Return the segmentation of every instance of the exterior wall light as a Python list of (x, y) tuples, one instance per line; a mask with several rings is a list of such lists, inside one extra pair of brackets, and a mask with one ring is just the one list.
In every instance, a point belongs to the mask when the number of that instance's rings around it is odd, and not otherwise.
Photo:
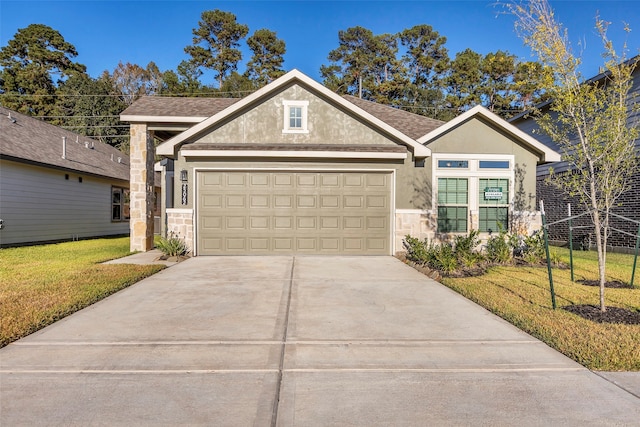
[(180, 178), (181, 182), (187, 182), (188, 180), (188, 171), (183, 169), (180, 173)]

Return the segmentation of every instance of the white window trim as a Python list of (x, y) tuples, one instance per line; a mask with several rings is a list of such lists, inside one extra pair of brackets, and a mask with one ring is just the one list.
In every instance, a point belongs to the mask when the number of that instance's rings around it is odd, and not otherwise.
[[(309, 134), (308, 125), (308, 109), (309, 101), (305, 100), (283, 100), (283, 129), (282, 134)], [(290, 128), (289, 115), (289, 111), (291, 107), (300, 107), (302, 111), (302, 126), (300, 129), (294, 128)]]
[[(432, 183), (435, 191), (432, 191), (432, 205), (434, 212), (437, 212), (438, 203), (437, 198), (438, 191), (437, 186), (437, 178), (468, 178), (468, 215), (478, 215), (480, 206), (479, 195), (479, 178), (490, 178), (509, 179), (509, 194), (508, 207), (510, 215), (513, 211), (513, 201), (515, 185), (515, 155), (483, 154), (462, 154), (432, 153)], [(479, 169), (479, 160), (508, 160), (510, 163), (510, 169)], [(437, 168), (438, 160), (466, 160), (470, 163), (468, 169), (452, 168)], [(469, 221), (469, 228), (471, 224)]]

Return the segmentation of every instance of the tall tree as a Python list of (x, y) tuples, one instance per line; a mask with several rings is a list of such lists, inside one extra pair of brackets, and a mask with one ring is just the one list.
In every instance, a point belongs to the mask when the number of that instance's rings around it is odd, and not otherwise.
[(512, 109), (512, 105), (515, 100), (514, 87), (513, 81), (516, 68), (516, 56), (504, 51), (499, 50), (496, 52), (487, 54), (482, 58), (480, 70), (482, 74), (482, 79), (478, 90), (478, 94), (482, 103), (487, 109), (504, 117), (509, 115), (509, 113)]
[(127, 142), (128, 128), (119, 121), (119, 113), (127, 107), (124, 103), (115, 93), (111, 79), (107, 71), (99, 79), (93, 79), (85, 74), (79, 74), (72, 76), (61, 84), (56, 93), (55, 115), (59, 118), (51, 122), (55, 124), (114, 146), (119, 146)]
[(384, 34), (376, 36), (369, 30), (359, 26), (349, 28), (345, 31), (338, 31), (339, 46), (328, 54), (328, 58), (331, 62), (330, 66), (321, 66), (321, 74), (329, 86), (343, 89), (345, 93), (352, 93), (361, 98), (376, 99), (382, 97), (389, 98), (385, 93), (391, 90), (392, 82), (399, 70), (399, 63), (396, 57), (397, 53), (397, 41), (394, 35)]
[(162, 75), (155, 63), (151, 62), (148, 64), (146, 69), (136, 64), (126, 63), (119, 62), (111, 77), (115, 90), (120, 96), (125, 105), (130, 105), (141, 96), (154, 94), (158, 92), (162, 85)]
[(449, 107), (457, 112), (461, 112), (481, 103), (480, 96), (478, 89), (482, 82), (482, 73), (481, 69), (482, 59), (482, 55), (468, 48), (463, 51), (457, 53), (453, 61), (451, 62), (448, 74), (444, 79), (446, 86), (446, 100)]
[(286, 73), (282, 68), (284, 60), (283, 56), (286, 51), (285, 42), (277, 37), (276, 33), (266, 29), (258, 29), (252, 36), (247, 39), (247, 43), (253, 54), (250, 60), (247, 64), (247, 69), (246, 73), (249, 78), (257, 82), (261, 87)]
[(629, 97), (632, 86), (632, 72), (638, 60), (626, 61), (626, 44), (620, 54), (606, 35), (607, 24), (596, 16), (596, 25), (603, 43), (606, 72), (601, 80), (584, 82), (578, 69), (581, 59), (573, 53), (566, 31), (556, 19), (552, 9), (546, 0), (531, 0), (527, 2), (511, 2), (506, 5), (516, 18), (516, 28), (524, 41), (538, 57), (541, 64), (552, 72), (544, 82), (552, 101), (549, 112), (538, 114), (537, 124), (562, 148), (563, 159), (572, 167), (572, 173), (552, 174), (552, 182), (571, 195), (578, 196), (589, 210), (593, 224), (598, 256), (600, 287), (600, 310), (605, 311), (606, 256), (607, 240), (610, 230), (610, 212), (629, 185), (632, 173), (638, 166), (635, 142), (640, 132), (637, 114), (628, 115), (629, 109), (638, 111), (638, 103)]
[(407, 80), (404, 86), (403, 101), (416, 108), (415, 112), (428, 115), (434, 118), (450, 118), (443, 117), (443, 103), (442, 76), (448, 69), (450, 61), (447, 50), (445, 46), (446, 38), (442, 36), (429, 25), (423, 24), (404, 30), (398, 34), (401, 45), (407, 49), (402, 58), (407, 75)]
[(25, 113), (35, 115), (49, 115), (54, 107), (55, 101), (53, 96), (58, 85), (67, 78), (77, 73), (85, 73), (87, 67), (71, 60), (78, 55), (75, 47), (64, 39), (59, 32), (48, 26), (40, 24), (32, 24), (27, 27), (19, 30), (9, 42), (0, 51), (0, 83), (0, 93), (3, 103), (7, 107)]
[(515, 94), (514, 106), (518, 109), (522, 111), (533, 107), (539, 103), (549, 99), (544, 87), (543, 82), (550, 78), (549, 72), (549, 68), (544, 66), (538, 62), (534, 61), (525, 61), (516, 63), (513, 83)]
[(181, 61), (177, 67), (176, 71), (170, 70), (165, 71), (162, 75), (162, 86), (159, 93), (163, 94), (180, 95), (195, 96), (202, 92), (207, 91), (199, 79), (203, 73), (202, 72), (197, 65), (189, 61)]
[(242, 58), (242, 54), (238, 47), (240, 46), (239, 41), (248, 34), (248, 26), (238, 23), (235, 14), (216, 9), (212, 11), (204, 11), (201, 15), (198, 28), (193, 29), (193, 45), (185, 47), (185, 52), (191, 56), (192, 60), (197, 66), (212, 69), (218, 82), (218, 87), (222, 87), (223, 81), (228, 74), (237, 70), (238, 64)]

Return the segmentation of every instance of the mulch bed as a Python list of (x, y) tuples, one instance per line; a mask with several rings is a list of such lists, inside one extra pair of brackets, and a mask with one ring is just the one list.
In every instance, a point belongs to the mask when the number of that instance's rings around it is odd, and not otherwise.
[[(630, 287), (628, 283), (626, 283), (619, 281), (609, 281), (605, 282), (605, 288), (621, 288), (634, 289)], [(599, 287), (600, 285), (600, 281), (598, 280), (579, 280), (576, 282), (586, 286), (590, 286)]]
[(610, 323), (636, 325), (640, 325), (640, 312), (633, 310), (617, 307), (607, 307), (605, 312), (601, 312), (599, 307), (588, 305), (569, 305), (562, 308), (565, 310), (578, 315), (586, 319), (599, 323)]

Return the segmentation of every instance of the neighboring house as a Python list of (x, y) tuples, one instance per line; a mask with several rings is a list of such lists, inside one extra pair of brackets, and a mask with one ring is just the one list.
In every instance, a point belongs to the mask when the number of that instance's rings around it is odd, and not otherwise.
[(68, 131), (28, 116), (0, 107), (0, 246), (8, 246), (89, 238), (103, 236), (125, 235), (129, 234), (129, 157), (111, 146)]
[[(613, 231), (608, 240), (610, 248), (620, 252), (632, 252), (636, 244), (636, 236), (640, 219), (640, 166), (631, 177), (630, 186), (619, 200), (619, 205), (612, 209), (613, 213), (633, 220), (627, 221), (612, 216), (611, 226), (624, 232)], [(548, 182), (550, 168), (553, 168), (554, 174), (567, 173), (571, 168), (567, 162), (555, 162), (550, 164), (539, 165), (537, 171), (537, 199), (543, 201), (548, 222), (552, 223), (567, 218), (568, 214), (567, 206), (570, 202), (573, 216), (587, 211), (584, 206), (577, 197), (569, 197), (565, 195), (556, 187)], [(551, 140), (549, 136), (540, 131), (534, 119), (527, 112), (510, 119), (510, 123), (527, 133), (533, 135), (545, 145), (557, 151), (562, 149)], [(592, 223), (588, 214), (572, 222), (576, 229), (572, 232), (575, 248), (586, 248), (595, 246), (595, 238), (591, 229)], [(640, 111), (631, 109), (631, 102), (637, 103), (640, 98), (640, 67), (636, 66), (633, 75), (634, 81), (629, 96), (629, 109), (628, 124), (637, 126), (640, 122)], [(568, 222), (564, 222), (551, 226), (549, 232), (550, 238), (555, 244), (568, 245), (569, 235)], [(603, 73), (590, 79), (585, 83), (600, 82), (608, 75)], [(637, 151), (640, 152), (640, 138), (636, 142)], [(636, 62), (640, 61), (640, 55), (629, 60)], [(539, 108), (548, 108), (548, 103)]]
[[(390, 255), (403, 250), (402, 240), (407, 233), (420, 238), (445, 238), (477, 228), (486, 236), (502, 227), (536, 228), (540, 219), (534, 209), (536, 165), (561, 159), (558, 154), (482, 107), (477, 107), (446, 123), (349, 96), (341, 97), (295, 69), (244, 99), (142, 97), (121, 114), (121, 120), (131, 123), (132, 172), (132, 200), (142, 207), (150, 196), (133, 188), (145, 189), (145, 171), (153, 167), (152, 135), (165, 141), (156, 148), (156, 154), (163, 157), (163, 185), (171, 189), (162, 203), (167, 230), (183, 237), (196, 255), (265, 254), (365, 254)], [(146, 212), (132, 210), (132, 250), (149, 250), (151, 246)]]

